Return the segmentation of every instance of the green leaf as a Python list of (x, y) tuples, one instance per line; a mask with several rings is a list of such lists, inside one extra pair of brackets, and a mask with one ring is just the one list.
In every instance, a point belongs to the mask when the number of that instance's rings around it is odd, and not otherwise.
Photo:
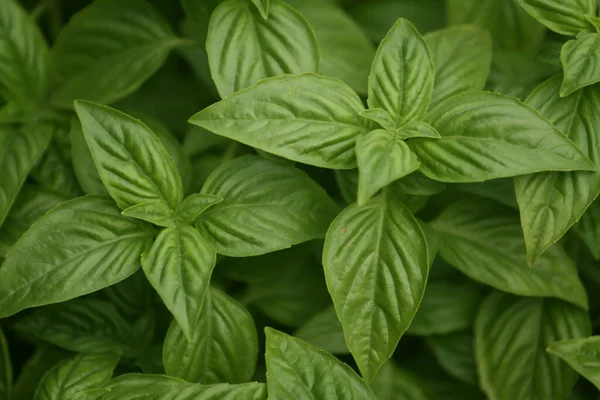
[(0, 128), (0, 171), (2, 171), (2, 175), (0, 175), (0, 226), (1, 226), (30, 171), (42, 155), (49, 143), (51, 138), (51, 130), (50, 126), (44, 125), (30, 125), (21, 127), (17, 127), (10, 125), (2, 125)]
[(371, 385), (372, 389), (378, 400), (434, 400), (430, 394), (426, 383), (422, 381), (410, 371), (404, 368), (399, 367), (391, 360), (384, 364)]
[(458, 331), (443, 335), (433, 335), (426, 338), (426, 342), (428, 346), (432, 351), (441, 367), (450, 375), (468, 384), (476, 386), (478, 385), (477, 369), (475, 361), (474, 348), (474, 338), (471, 329), (467, 331)]
[(11, 399), (33, 400), (36, 388), (44, 374), (55, 365), (72, 354), (53, 346), (41, 345), (34, 352), (25, 362), (17, 379), (13, 386)]
[(389, 112), (381, 108), (371, 108), (365, 110), (360, 113), (361, 116), (375, 122), (381, 126), (385, 130), (393, 133), (396, 129), (396, 124)]
[(492, 61), (492, 38), (488, 31), (473, 25), (461, 25), (443, 29), (429, 33), (424, 37), (430, 51), (435, 68), (435, 81), (431, 108), (454, 95), (462, 92), (482, 90), (488, 77)]
[(13, 374), (11, 361), (7, 342), (6, 338), (0, 328), (0, 399), (7, 400), (10, 398), (13, 380)]
[(588, 302), (586, 292), (577, 274), (577, 269), (562, 248), (556, 245), (543, 254), (532, 267), (528, 266), (526, 259), (525, 246), (518, 217), (512, 210), (501, 208), (498, 204), (488, 200), (473, 198), (465, 198), (446, 208), (430, 225), (439, 234), (440, 244), (440, 255), (450, 264), (471, 278), (500, 290), (522, 296), (532, 296), (555, 297), (571, 302), (583, 308), (587, 308)]
[(441, 138), (440, 134), (431, 126), (421, 121), (410, 121), (399, 128), (395, 130), (395, 136), (402, 139), (419, 138), (424, 138), (437, 139)]
[(475, 350), (481, 387), (489, 398), (501, 400), (526, 399), (566, 399), (577, 379), (577, 374), (568, 367), (558, 358), (546, 353), (545, 348), (556, 341), (586, 337), (590, 334), (591, 328), (588, 314), (580, 308), (555, 299), (521, 298), (495, 291), (483, 303), (478, 314), (475, 329)]
[(505, 178), (501, 179), (496, 179), (488, 181), (475, 183), (467, 183), (455, 184), (450, 186), (455, 190), (476, 195), (482, 197), (494, 200), (498, 202), (514, 209), (518, 209), (518, 205), (515, 192), (515, 180), (512, 178)]
[(163, 347), (163, 363), (167, 374), (191, 382), (197, 382), (205, 384), (224, 383), (241, 383), (250, 381), (254, 373), (258, 351), (258, 342), (256, 328), (252, 317), (244, 307), (233, 299), (217, 289), (211, 288), (206, 295), (199, 318), (195, 327), (193, 337), (188, 341), (177, 323), (172, 323), (167, 333)]
[(68, 200), (67, 198), (44, 189), (36, 185), (25, 184), (22, 188), (11, 209), (4, 223), (0, 229), (0, 257), (5, 256), (8, 251), (21, 236), (28, 230), (31, 225), (59, 203)]
[(0, 98), (24, 106), (30, 106), (41, 100), (46, 93), (48, 78), (49, 57), (47, 44), (39, 28), (16, 0), (5, 0), (0, 3), (0, 53), (2, 57), (0, 64)]
[(478, 285), (474, 285), (471, 281), (461, 282), (453, 282), (445, 280), (430, 281), (426, 287), (424, 296), (421, 304), (407, 332), (409, 334), (426, 336), (444, 334), (465, 329), (471, 326), (483, 293), (482, 288)]
[(350, 353), (345, 341), (343, 329), (333, 306), (331, 306), (316, 314), (312, 318), (302, 325), (295, 331), (294, 336), (316, 347), (333, 354), (339, 354), (341, 355)]
[(358, 399), (363, 400), (376, 399), (372, 391), (348, 365), (342, 363), (331, 355), (310, 345), (303, 341), (271, 328), (266, 328), (266, 353), (265, 358), (267, 366), (267, 384), (270, 397), (283, 400), (291, 400), (334, 399), (347, 400)]
[(189, 226), (181, 226), (174, 228), (166, 228), (158, 236), (149, 251), (142, 256), (142, 267), (148, 279), (159, 295), (182, 329), (188, 341), (195, 336), (194, 330), (201, 316), (201, 309), (216, 260), (216, 252), (214, 248), (197, 230)]
[(600, 200), (595, 200), (590, 206), (581, 218), (578, 224), (574, 228), (575, 230), (585, 243), (595, 259), (600, 259)]
[(216, 204), (196, 219), (196, 226), (205, 237), (211, 237), (214, 241), (219, 254), (237, 257), (244, 257), (262, 254), (281, 249), (310, 240), (323, 237), (330, 222), (338, 211), (337, 207), (322, 188), (301, 171), (287, 164), (255, 156), (244, 156), (223, 164), (214, 171), (203, 186), (202, 193), (214, 195), (225, 199), (220, 203)]
[(356, 167), (354, 149), (355, 139), (359, 134), (368, 132), (367, 122), (358, 114), (365, 109), (358, 95), (342, 82), (336, 79), (313, 74), (292, 75), (267, 79), (252, 87), (234, 94), (225, 99), (210, 106), (191, 117), (190, 123), (245, 144), (291, 160), (326, 168), (339, 169), (350, 169)]
[(528, 51), (536, 49), (545, 36), (545, 28), (532, 17), (518, 4), (518, 0), (446, 0), (447, 18), (449, 25), (473, 24), (488, 30), (492, 35), (496, 47), (501, 49), (520, 50)]
[(140, 374), (125, 374), (113, 379), (101, 388), (107, 390), (102, 400), (146, 399), (159, 400), (267, 400), (266, 384), (256, 382), (233, 385), (227, 384), (204, 385), (191, 383), (175, 378), (162, 375)]
[(115, 306), (107, 301), (91, 299), (78, 299), (41, 308), (15, 322), (15, 327), (19, 332), (29, 334), (62, 348), (76, 352), (84, 353), (107, 354), (130, 357), (136, 355), (134, 345), (137, 345), (132, 337), (132, 325), (122, 317)]
[(356, 155), (359, 172), (358, 197), (358, 205), (363, 205), (375, 194), (381, 189), (398, 179), (403, 177), (418, 169), (420, 164), (416, 156), (402, 138), (397, 138), (394, 134), (384, 130), (375, 130), (364, 136), (359, 136), (356, 145)]
[(426, 239), (418, 223), (407, 209), (390, 195), (385, 193), (362, 206), (353, 205), (345, 209), (331, 224), (326, 237), (323, 253), (323, 264), (328, 287), (343, 328), (347, 344), (366, 382), (372, 381), (379, 369), (392, 354), (400, 338), (410, 325), (423, 296), (429, 268)]
[(575, 36), (581, 31), (588, 28), (588, 23), (586, 19), (586, 15), (595, 15), (597, 6), (595, 0), (518, 0), (519, 4), (532, 16), (541, 23), (550, 29), (557, 33), (568, 36)]
[(109, 194), (101, 179), (85, 139), (82, 128), (81, 123), (74, 114), (71, 119), (71, 125), (69, 134), (71, 143), (71, 155), (73, 164), (73, 168), (78, 182), (80, 186), (86, 194), (109, 196)]
[(368, 90), (368, 76), (375, 53), (375, 48), (373, 43), (362, 28), (339, 6), (325, 2), (313, 2), (302, 0), (289, 1), (308, 21), (314, 30), (320, 50), (320, 63), (319, 70), (321, 74), (339, 78), (357, 92), (365, 95)]
[(146, 202), (140, 203), (127, 208), (122, 213), (123, 215), (128, 217), (135, 218), (149, 222), (162, 227), (175, 227), (175, 223), (172, 217), (172, 211), (166, 203), (160, 200), (152, 200)]
[(234, 93), (251, 86), (263, 79), (285, 74), (297, 74), (305, 72), (318, 72), (319, 64), (319, 50), (316, 38), (309, 24), (296, 10), (279, 0), (270, 0), (268, 9), (263, 9), (265, 15), (268, 11), (268, 19), (263, 18), (258, 9), (247, 0), (225, 0), (211, 14), (206, 45), (211, 74), (220, 96), (224, 98)]
[(252, 1), (259, 11), (261, 15), (264, 19), (267, 19), (269, 15), (269, 12), (270, 0), (252, 0)]
[(223, 199), (219, 197), (211, 195), (196, 193), (198, 194), (193, 194), (185, 198), (175, 211), (175, 217), (178, 222), (182, 224), (190, 224), (201, 214), (212, 206), (221, 202)]
[(82, 125), (85, 138), (101, 178), (109, 192), (120, 208), (124, 209), (140, 203), (155, 200), (163, 201), (174, 209), (181, 201), (183, 197), (182, 183), (173, 160), (155, 134), (142, 122), (112, 108), (88, 102), (76, 101), (75, 108)]
[[(600, 172), (575, 171), (571, 172), (548, 172), (516, 177), (515, 184), (516, 192), (527, 249), (528, 262), (533, 263), (539, 255), (556, 242), (580, 219), (586, 210), (600, 193)], [(600, 140), (597, 135), (600, 125), (600, 85), (587, 87), (565, 98), (560, 97), (559, 92), (561, 77), (555, 77), (544, 83), (533, 92), (527, 100), (527, 104), (535, 108), (565, 134), (593, 161), (597, 168), (600, 167)]]
[(421, 161), (421, 171), (430, 178), (445, 182), (476, 182), (549, 170), (559, 171), (580, 170), (591, 170), (596, 168), (575, 144), (536, 111), (514, 98), (494, 93), (484, 92), (473, 92), (456, 95), (436, 107), (425, 120), (441, 134), (442, 139), (417, 141), (410, 145)]
[(83, 99), (105, 104), (118, 100), (132, 93), (161, 67), (170, 51), (178, 42), (167, 23), (145, 0), (122, 1), (118, 0), (101, 0), (94, 2), (72, 17), (62, 30), (53, 47), (52, 52), (54, 79), (54, 90), (51, 97), (51, 102), (58, 107), (72, 108), (74, 99)]
[(138, 270), (136, 273), (124, 280), (102, 290), (102, 294), (111, 302), (116, 305), (123, 314), (129, 317), (141, 315), (149, 309), (154, 298), (153, 289), (146, 278), (142, 270)]
[(80, 398), (85, 391), (96, 388), (109, 380), (119, 360), (117, 357), (104, 354), (80, 354), (71, 359), (63, 361), (56, 365), (44, 375), (37, 388), (35, 395), (34, 400), (59, 400)]
[(394, 187), (398, 190), (407, 194), (422, 196), (431, 196), (440, 193), (446, 189), (446, 184), (441, 182), (436, 181), (429, 178), (419, 171), (416, 171), (393, 183)]
[(155, 231), (144, 223), (122, 216), (111, 199), (94, 196), (87, 196), (62, 203), (38, 220), (10, 250), (0, 271), (0, 317), (6, 317), (26, 308), (64, 301), (93, 292), (118, 282), (133, 274), (139, 267), (139, 255), (150, 246)]
[(600, 371), (599, 367), (600, 343), (600, 336), (593, 336), (585, 339), (579, 339), (565, 340), (551, 343), (547, 350), (551, 354), (555, 355), (561, 358), (578, 373), (594, 384), (600, 390)]
[(570, 40), (563, 45), (561, 52), (561, 61), (564, 71), (563, 83), (560, 89), (560, 96), (565, 97), (582, 88), (591, 85), (600, 81), (600, 67), (598, 67), (600, 60), (600, 34), (594, 33), (587, 33), (575, 39)]
[(380, 44), (374, 59), (369, 79), (368, 103), (370, 108), (383, 108), (391, 114), (398, 127), (409, 121), (419, 119), (425, 115), (432, 99), (434, 82), (435, 70), (426, 42), (416, 29), (408, 20), (400, 19), (394, 25)]

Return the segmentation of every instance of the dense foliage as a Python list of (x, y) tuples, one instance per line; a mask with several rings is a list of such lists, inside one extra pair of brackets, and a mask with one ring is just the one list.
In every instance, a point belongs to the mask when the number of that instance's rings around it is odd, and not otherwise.
[(600, 47), (600, 21), (596, 0), (85, 0), (0, 0), (0, 400), (334, 400), (455, 399), (532, 400), (597, 399), (600, 381), (600, 319)]

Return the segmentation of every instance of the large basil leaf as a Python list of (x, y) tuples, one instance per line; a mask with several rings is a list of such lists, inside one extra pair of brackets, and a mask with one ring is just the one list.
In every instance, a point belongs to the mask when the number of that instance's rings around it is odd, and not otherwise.
[(8, 0), (0, 2), (0, 53), (3, 57), (0, 61), (0, 97), (6, 100), (22, 106), (32, 105), (43, 98), (46, 92), (48, 81), (49, 57), (47, 45), (40, 30), (31, 18), (16, 0)]
[(349, 354), (349, 350), (346, 344), (341, 324), (333, 306), (331, 306), (316, 314), (309, 320), (301, 326), (295, 331), (294, 336), (316, 347), (333, 354)]
[(75, 107), (83, 128), (85, 139), (104, 185), (119, 207), (123, 209), (145, 202), (153, 200), (163, 201), (173, 209), (183, 200), (182, 182), (173, 160), (155, 134), (142, 122), (112, 108), (88, 102), (77, 101)]
[(558, 356), (571, 366), (576, 371), (590, 381), (600, 390), (600, 336), (593, 336), (585, 339), (578, 339), (566, 340), (553, 343), (548, 347), (547, 351), (551, 354)]
[(344, 400), (376, 400), (375, 396), (371, 390), (350, 367), (342, 363), (333, 356), (298, 339), (270, 328), (266, 328), (266, 346), (267, 384), (270, 397), (285, 400), (337, 399)]
[(192, 338), (188, 341), (177, 323), (172, 323), (168, 331), (163, 346), (163, 363), (167, 374), (191, 382), (210, 384), (225, 382), (234, 383), (241, 383), (250, 381), (255, 369), (258, 351), (258, 342), (256, 329), (252, 317), (242, 305), (219, 290), (211, 288), (207, 294)]
[[(572, 172), (547, 172), (516, 177), (515, 182), (516, 192), (527, 249), (528, 261), (532, 264), (537, 257), (565, 234), (569, 228), (579, 220), (590, 205), (600, 193), (600, 172), (574, 171)], [(537, 109), (563, 132), (600, 168), (600, 137), (596, 134), (600, 129), (600, 85), (587, 87), (563, 99), (559, 94), (561, 78), (556, 77), (544, 83), (533, 92), (527, 100), (527, 104)]]
[(536, 111), (512, 97), (488, 92), (470, 92), (456, 95), (440, 104), (427, 115), (426, 121), (440, 133), (442, 139), (417, 141), (411, 146), (421, 161), (421, 171), (431, 178), (445, 182), (475, 182), (548, 170), (559, 171), (582, 170), (591, 170), (596, 168), (575, 144)]
[(373, 380), (378, 370), (392, 354), (400, 338), (410, 324), (422, 299), (428, 274), (428, 259), (426, 239), (418, 223), (407, 209), (391, 195), (385, 192), (362, 206), (353, 205), (345, 209), (331, 224), (326, 237), (323, 253), (323, 264), (328, 287), (343, 328), (347, 344), (365, 380), (369, 382)]
[(589, 250), (596, 259), (600, 259), (600, 200), (594, 201), (583, 215), (581, 219), (577, 225), (575, 225), (575, 230), (586, 244)]
[(119, 360), (117, 357), (104, 354), (83, 354), (61, 362), (56, 365), (45, 374), (37, 387), (34, 400), (57, 400), (81, 398), (87, 390), (96, 388), (105, 383), (111, 378), (113, 371)]
[(147, 253), (142, 256), (142, 267), (149, 281), (158, 293), (181, 327), (185, 336), (189, 341), (195, 335), (194, 330), (201, 316), (201, 308), (216, 261), (216, 252), (213, 245), (209, 242), (195, 229), (189, 226), (180, 226), (162, 230)]
[(592, 16), (596, 14), (596, 9), (597, 5), (595, 0), (518, 0), (519, 4), (532, 16), (547, 27), (557, 33), (568, 36), (575, 36), (581, 31), (588, 28), (588, 23), (585, 16), (588, 15)]
[(521, 50), (534, 50), (544, 37), (545, 28), (533, 18), (518, 4), (518, 0), (446, 0), (447, 20), (450, 25), (474, 24), (490, 31), (497, 46), (502, 49)]
[(435, 66), (435, 82), (431, 108), (455, 94), (467, 91), (483, 90), (490, 70), (492, 59), (492, 39), (488, 31), (473, 25), (461, 25), (447, 28), (429, 33), (424, 37), (431, 53), (431, 57)]
[(314, 239), (323, 237), (331, 220), (337, 211), (337, 207), (322, 188), (313, 181), (303, 172), (287, 164), (255, 156), (244, 156), (222, 165), (214, 171), (203, 186), (202, 193), (215, 195), (224, 199), (196, 218), (196, 226), (205, 237), (210, 237), (214, 240), (218, 253), (229, 256), (242, 257), (262, 254)]
[(268, 8), (268, 18), (264, 19), (259, 10), (246, 0), (225, 0), (211, 14), (206, 45), (211, 73), (219, 94), (224, 98), (236, 92), (251, 86), (263, 79), (285, 74), (297, 74), (305, 72), (318, 72), (319, 64), (319, 48), (314, 34), (309, 24), (296, 10), (279, 0), (271, 0)]
[(8, 345), (4, 334), (0, 328), (0, 399), (7, 400), (10, 398), (13, 380), (13, 375), (12, 366), (8, 349)]
[(393, 182), (417, 170), (420, 164), (417, 158), (405, 141), (390, 132), (383, 130), (375, 130), (364, 136), (358, 136), (356, 147), (356, 155), (359, 172), (358, 195), (358, 204), (363, 205), (378, 191)]
[(100, 0), (94, 2), (72, 17), (67, 25), (63, 28), (52, 49), (52, 55), (54, 78), (54, 91), (50, 100), (54, 105), (65, 108), (72, 108), (74, 99), (83, 99), (105, 104), (113, 102), (130, 94), (159, 69), (170, 51), (178, 42), (167, 23), (145, 0), (122, 1), (118, 0)]
[(313, 27), (320, 48), (320, 63), (319, 72), (324, 75), (336, 77), (347, 83), (350, 87), (359, 93), (366, 94), (368, 90), (367, 81), (372, 62), (375, 55), (375, 47), (370, 39), (359, 25), (342, 9), (338, 6), (324, 1), (288, 0), (293, 6), (297, 8)]
[(422, 302), (407, 332), (414, 335), (429, 335), (444, 334), (464, 329), (471, 326), (478, 306), (483, 294), (482, 288), (478, 285), (470, 282), (429, 281)]
[(267, 79), (252, 87), (234, 94), (223, 100), (214, 104), (192, 116), (190, 122), (218, 134), (260, 149), (292, 160), (326, 168), (341, 169), (350, 169), (356, 166), (354, 151), (355, 140), (359, 134), (368, 132), (367, 121), (358, 116), (364, 107), (358, 95), (342, 82), (333, 78), (311, 74), (294, 75)]
[(562, 85), (560, 89), (560, 96), (565, 97), (586, 86), (591, 85), (600, 81), (600, 43), (600, 34), (594, 33), (587, 33), (567, 42), (563, 46), (561, 52), (561, 61), (564, 71), (564, 76)]
[(440, 245), (440, 254), (447, 262), (473, 279), (503, 291), (523, 296), (546, 296), (560, 298), (587, 309), (588, 300), (586, 292), (578, 276), (575, 266), (564, 251), (557, 245), (545, 252), (532, 267), (528, 266), (526, 258), (525, 245), (518, 216), (513, 210), (501, 208), (498, 203), (487, 200), (467, 197), (448, 206), (430, 225), (439, 235)]
[(529, 399), (566, 399), (577, 379), (577, 374), (559, 359), (549, 354), (545, 350), (548, 345), (557, 341), (587, 337), (591, 331), (589, 317), (584, 310), (556, 299), (523, 298), (495, 291), (483, 302), (477, 317), (475, 329), (475, 349), (481, 388), (491, 398), (500, 400)]
[(155, 232), (151, 227), (144, 223), (124, 217), (110, 199), (96, 196), (87, 196), (62, 203), (37, 221), (10, 250), (0, 271), (0, 317), (8, 316), (26, 308), (64, 301), (104, 288), (122, 280), (135, 272), (139, 267), (139, 255), (149, 247)]
[(407, 20), (401, 18), (394, 25), (380, 44), (374, 59), (369, 79), (368, 103), (370, 108), (382, 108), (390, 113), (398, 127), (409, 121), (419, 119), (426, 113), (432, 99), (434, 82), (435, 70), (426, 42), (413, 25)]
[(105, 396), (100, 398), (106, 400), (142, 399), (163, 400), (250, 400), (267, 400), (266, 384), (256, 382), (233, 385), (227, 384), (204, 385), (191, 383), (164, 375), (146, 374), (133, 374), (125, 374), (113, 379), (100, 388), (105, 390)]
[(33, 335), (64, 349), (84, 353), (111, 354), (117, 356), (123, 356), (132, 357), (136, 355), (136, 343), (132, 333), (132, 325), (121, 316), (116, 306), (107, 301), (92, 299), (76, 299), (71, 301), (40, 308), (16, 322), (15, 327), (19, 332)]
[(378, 400), (433, 400), (434, 398), (427, 387), (427, 383), (423, 381), (409, 371), (396, 365), (394, 361), (390, 360), (384, 364), (371, 385), (372, 389)]
[(474, 348), (474, 339), (472, 330), (454, 332), (443, 335), (433, 335), (426, 338), (427, 345), (431, 349), (440, 365), (448, 374), (461, 380), (468, 384), (474, 385), (478, 384), (477, 370), (475, 361)]
[(46, 372), (59, 362), (72, 355), (71, 353), (53, 346), (47, 346), (43, 345), (38, 347), (22, 366), (21, 371), (12, 389), (12, 399), (16, 399), (33, 400), (37, 386)]
[(0, 229), (0, 257), (5, 256), (9, 250), (20, 237), (28, 230), (31, 225), (59, 203), (69, 199), (53, 192), (43, 189), (38, 186), (26, 184), (22, 188), (4, 223)]
[(2, 173), (0, 176), (0, 226), (1, 226), (9, 211), (20, 189), (31, 169), (42, 155), (49, 143), (51, 138), (51, 127), (46, 125), (30, 125), (21, 127), (17, 127), (10, 125), (0, 126), (0, 170)]

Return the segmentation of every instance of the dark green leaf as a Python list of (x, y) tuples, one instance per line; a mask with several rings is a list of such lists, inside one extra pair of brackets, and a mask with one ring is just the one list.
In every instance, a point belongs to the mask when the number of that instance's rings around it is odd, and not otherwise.
[(12, 365), (9, 352), (8, 345), (6, 338), (0, 328), (0, 399), (7, 400), (10, 398), (13, 380), (13, 374)]
[(17, 380), (13, 386), (12, 395), (11, 399), (33, 400), (36, 388), (44, 374), (60, 361), (71, 355), (68, 352), (53, 346), (40, 346), (35, 351), (32, 356), (28, 358), (22, 368)]
[(378, 400), (434, 400), (430, 394), (426, 382), (424, 382), (412, 373), (404, 368), (399, 367), (391, 360), (382, 366), (371, 386)]
[(474, 340), (472, 330), (455, 332), (443, 335), (434, 335), (426, 338), (426, 342), (433, 352), (438, 362), (447, 373), (468, 384), (477, 386), (478, 382), (477, 371), (474, 352)]
[(333, 354), (349, 354), (349, 350), (346, 344), (341, 324), (333, 306), (331, 306), (313, 316), (312, 318), (302, 325), (295, 331), (294, 336), (316, 347)]
[(560, 89), (560, 96), (565, 97), (584, 87), (591, 85), (600, 81), (600, 34), (594, 33), (587, 33), (567, 42), (563, 45), (561, 53), (561, 61), (564, 71), (563, 83)]
[(594, 201), (583, 215), (577, 225), (575, 225), (575, 230), (584, 241), (595, 259), (600, 259), (600, 200)]

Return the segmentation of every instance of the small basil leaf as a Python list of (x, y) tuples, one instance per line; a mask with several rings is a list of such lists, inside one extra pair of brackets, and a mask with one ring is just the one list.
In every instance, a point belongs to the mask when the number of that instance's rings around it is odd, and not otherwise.
[(163, 375), (149, 374), (132, 374), (119, 375), (100, 388), (105, 389), (106, 393), (102, 400), (120, 400), (137, 398), (141, 399), (164, 400), (250, 400), (267, 400), (266, 384), (256, 382), (232, 385), (228, 384), (221, 384), (207, 385), (195, 384)]
[(437, 139), (441, 138), (440, 134), (430, 125), (424, 122), (420, 121), (411, 121), (398, 128), (395, 132), (395, 136), (402, 139), (417, 138), (424, 138)]
[(395, 400), (399, 399), (414, 400), (433, 400), (434, 398), (431, 394), (426, 382), (424, 382), (407, 369), (398, 366), (391, 360), (384, 364), (371, 386), (378, 400)]
[(266, 18), (247, 0), (225, 0), (211, 14), (206, 45), (211, 74), (220, 96), (224, 98), (236, 92), (251, 86), (263, 79), (285, 74), (297, 74), (305, 72), (318, 72), (319, 60), (319, 50), (316, 38), (309, 24), (296, 10), (279, 0), (270, 0), (268, 12), (266, 6), (262, 11), (270, 16)]
[(401, 18), (394, 25), (380, 44), (374, 59), (369, 79), (368, 103), (370, 108), (382, 108), (389, 112), (398, 127), (409, 121), (418, 119), (425, 115), (432, 99), (435, 72), (433, 63), (425, 41), (414, 26), (407, 20)]
[(400, 338), (408, 328), (422, 299), (429, 269), (426, 239), (418, 223), (407, 209), (390, 195), (385, 193), (362, 206), (353, 205), (345, 209), (331, 224), (326, 237), (323, 253), (323, 264), (328, 287), (342, 325), (348, 346), (365, 380), (371, 382), (379, 369), (393, 353)]
[(20, 127), (16, 127), (9, 125), (0, 126), (0, 170), (2, 173), (0, 176), (0, 226), (1, 226), (30, 171), (42, 155), (49, 143), (51, 138), (51, 127), (47, 125), (32, 125)]
[(108, 354), (131, 357), (136, 354), (132, 337), (132, 328), (129, 322), (122, 317), (114, 305), (106, 301), (91, 299), (78, 299), (37, 309), (32, 313), (22, 318), (15, 323), (15, 327), (19, 332), (29, 334), (62, 348), (76, 352), (87, 353)]
[(565, 97), (584, 87), (591, 85), (600, 81), (600, 67), (596, 66), (600, 63), (600, 34), (594, 33), (588, 33), (567, 42), (563, 46), (561, 52), (561, 61), (564, 71), (563, 83), (560, 89), (560, 93), (561, 97)]
[(573, 142), (536, 111), (512, 97), (488, 92), (472, 92), (456, 95), (442, 103), (429, 114), (425, 121), (441, 133), (441, 139), (416, 141), (410, 145), (421, 161), (421, 171), (430, 178), (446, 182), (475, 182), (548, 170), (558, 171), (581, 170), (592, 170), (596, 168), (591, 162)]
[[(310, 345), (303, 341), (271, 328), (265, 328), (266, 344), (267, 383), (269, 396), (275, 398), (283, 400), (310, 400), (314, 399), (375, 400), (375, 396), (371, 390), (349, 366), (342, 363), (331, 355)], [(321, 377), (328, 377), (331, 379), (325, 380)]]
[(81, 354), (57, 364), (44, 375), (36, 390), (34, 400), (59, 400), (80, 398), (85, 391), (95, 388), (105, 383), (111, 378), (113, 371), (119, 360), (117, 357), (104, 354)]
[(586, 15), (596, 15), (596, 0), (518, 0), (519, 4), (532, 16), (547, 27), (557, 33), (568, 36), (574, 36), (588, 27)]
[(123, 2), (119, 0), (100, 0), (91, 4), (73, 16), (62, 30), (52, 49), (52, 60), (54, 64), (54, 91), (51, 97), (51, 102), (58, 107), (72, 108), (74, 99), (83, 99), (105, 104), (113, 102), (130, 94), (160, 68), (170, 51), (178, 42), (167, 23), (145, 0), (135, 0)]
[(10, 397), (12, 387), (13, 379), (13, 373), (11, 361), (6, 338), (3, 332), (0, 328), (0, 399), (4, 399), (8, 400)]
[(223, 201), (210, 208), (196, 219), (196, 226), (204, 236), (212, 238), (219, 254), (237, 257), (243, 257), (263, 254), (317, 238), (322, 238), (338, 209), (324, 190), (303, 172), (287, 164), (255, 156), (243, 156), (220, 166), (210, 175), (201, 192), (221, 197)]
[(416, 171), (400, 179), (393, 184), (395, 189), (410, 195), (429, 196), (440, 193), (446, 189), (446, 184), (429, 178), (419, 171)]
[(220, 203), (223, 199), (216, 196), (198, 193), (197, 194), (193, 194), (185, 198), (180, 204), (175, 211), (175, 217), (180, 224), (190, 224), (201, 214), (213, 205)]
[(547, 350), (551, 354), (558, 356), (573, 368), (577, 372), (594, 384), (600, 390), (600, 372), (599, 365), (600, 343), (600, 336), (593, 336), (585, 339), (577, 339), (565, 340), (551, 343)]
[(477, 369), (475, 361), (474, 336), (471, 330), (455, 332), (443, 335), (433, 335), (426, 338), (426, 342), (428, 346), (432, 351), (441, 367), (450, 375), (468, 384), (476, 386), (478, 385)]
[(73, 168), (79, 184), (86, 194), (97, 195), (103, 195), (110, 196), (101, 179), (89, 149), (84, 136), (81, 124), (78, 118), (74, 115), (71, 120), (71, 125), (69, 134), (71, 143), (71, 155), (73, 164)]
[(122, 213), (125, 216), (135, 218), (149, 222), (162, 227), (175, 227), (175, 223), (173, 219), (172, 212), (168, 205), (164, 202), (160, 200), (153, 200), (134, 205), (123, 210)]
[(588, 314), (584, 310), (556, 299), (522, 298), (499, 292), (495, 292), (489, 295), (480, 307), (475, 326), (475, 350), (481, 387), (490, 399), (509, 400), (524, 398), (559, 399), (566, 399), (577, 379), (577, 374), (558, 358), (546, 353), (545, 349), (550, 344), (560, 340), (582, 338), (590, 335), (591, 327)]
[(575, 225), (575, 231), (583, 240), (592, 254), (596, 259), (600, 259), (600, 200), (595, 200), (590, 206), (580, 219), (579, 223)]
[(526, 258), (525, 245), (518, 216), (512, 209), (503, 209), (496, 203), (489, 200), (468, 197), (447, 207), (430, 225), (439, 235), (440, 243), (440, 254), (448, 263), (473, 279), (503, 291), (523, 296), (544, 296), (560, 298), (587, 309), (588, 301), (586, 292), (578, 276), (576, 267), (564, 251), (557, 244), (543, 254), (533, 266), (528, 266)]
[(390, 132), (394, 132), (396, 128), (395, 122), (389, 112), (381, 108), (371, 108), (365, 110), (360, 113), (361, 116), (377, 123), (384, 129)]
[(166, 373), (171, 376), (183, 379), (189, 382), (197, 382), (205, 384), (224, 383), (241, 383), (251, 381), (256, 365), (258, 350), (258, 342), (256, 328), (252, 317), (243, 306), (219, 290), (212, 288), (207, 293), (191, 340), (187, 341), (183, 332), (178, 324), (172, 323), (168, 331), (164, 342), (162, 355)]
[(25, 106), (33, 104), (41, 100), (46, 93), (48, 83), (49, 57), (48, 48), (42, 33), (33, 20), (19, 4), (19, 2), (12, 0), (0, 2), (0, 52), (3, 56), (0, 62), (0, 97), (20, 106)]
[(96, 196), (87, 196), (62, 203), (38, 220), (19, 240), (8, 253), (0, 271), (0, 317), (6, 317), (26, 308), (64, 301), (93, 292), (118, 282), (133, 274), (139, 267), (139, 255), (150, 246), (155, 231), (144, 223), (124, 217), (110, 199)]
[(264, 19), (267, 19), (269, 15), (269, 12), (270, 0), (252, 0), (252, 1), (255, 5)]
[(336, 79), (313, 74), (301, 74), (267, 79), (252, 87), (234, 94), (219, 102), (214, 104), (192, 116), (190, 123), (200, 126), (215, 133), (288, 159), (321, 167), (337, 169), (349, 169), (355, 167), (354, 145), (357, 135), (368, 132), (365, 120), (358, 114), (365, 109), (358, 95), (342, 82)]
[(59, 362), (72, 355), (71, 353), (53, 346), (39, 346), (30, 357), (26, 360), (16, 381), (13, 386), (11, 399), (16, 399), (33, 400), (37, 386), (46, 372)]
[(384, 130), (375, 130), (364, 136), (359, 136), (356, 145), (356, 154), (359, 173), (358, 196), (358, 205), (363, 205), (377, 192), (394, 181), (403, 177), (418, 169), (420, 164), (416, 156), (402, 138), (397, 138), (394, 134)]
[(324, 350), (330, 353), (343, 355), (350, 353), (345, 341), (343, 330), (340, 322), (333, 306), (331, 306), (316, 314), (302, 325), (295, 331), (294, 336), (316, 347)]
[(119, 207), (124, 209), (140, 203), (155, 200), (163, 201), (173, 209), (181, 202), (183, 196), (182, 182), (173, 160), (155, 134), (142, 122), (112, 108), (88, 102), (76, 101), (75, 108), (82, 125), (85, 138), (103, 183)]
[(429, 33), (424, 37), (431, 52), (431, 56), (435, 67), (435, 80), (433, 97), (431, 107), (435, 106), (459, 92), (483, 90), (489, 74), (492, 61), (492, 38), (488, 31), (473, 25), (461, 25), (447, 28)]
[(214, 248), (200, 233), (190, 226), (180, 226), (182, 227), (164, 229), (156, 239), (149, 251), (142, 256), (142, 267), (148, 279), (183, 330), (185, 336), (189, 341), (195, 335), (194, 330), (201, 315), (201, 309), (216, 260), (216, 252)]
[[(557, 241), (581, 218), (585, 211), (600, 193), (600, 171), (574, 171), (572, 172), (547, 172), (516, 177), (515, 182), (516, 192), (527, 249), (528, 261), (532, 264), (541, 253)], [(600, 128), (600, 84), (584, 88), (565, 98), (560, 97), (559, 92), (561, 77), (555, 77), (538, 87), (527, 99), (527, 104), (535, 108), (553, 123), (563, 132), (593, 161), (598, 169), (600, 166), (600, 140), (596, 134)]]

